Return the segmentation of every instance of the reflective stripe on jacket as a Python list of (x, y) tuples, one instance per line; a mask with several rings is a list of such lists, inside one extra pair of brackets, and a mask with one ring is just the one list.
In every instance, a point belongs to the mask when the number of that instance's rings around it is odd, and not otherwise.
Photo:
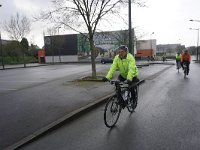
[(122, 59), (118, 56), (120, 55), (116, 55), (113, 61), (113, 64), (112, 64), (110, 69), (107, 75), (106, 74), (106, 78), (110, 80), (111, 79), (112, 79), (115, 72), (117, 70), (119, 71), (121, 76), (124, 78), (128, 80), (132, 80), (134, 76), (135, 77), (138, 76), (138, 69), (135, 62), (135, 59), (132, 54), (128, 53), (127, 52), (127, 57), (124, 59)]

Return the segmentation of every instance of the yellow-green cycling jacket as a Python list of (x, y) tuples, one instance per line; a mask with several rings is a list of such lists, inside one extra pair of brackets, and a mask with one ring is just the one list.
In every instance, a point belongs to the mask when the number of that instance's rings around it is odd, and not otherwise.
[(116, 55), (113, 61), (113, 64), (112, 64), (110, 69), (107, 75), (106, 74), (106, 78), (110, 80), (111, 79), (112, 79), (115, 72), (117, 70), (119, 71), (121, 76), (124, 78), (128, 80), (132, 80), (134, 78), (132, 77), (137, 77), (138, 75), (138, 69), (136, 65), (135, 60), (132, 54), (128, 53), (127, 52), (127, 57), (124, 59), (122, 59), (118, 56), (120, 55)]
[(181, 54), (176, 54), (176, 60), (181, 60)]

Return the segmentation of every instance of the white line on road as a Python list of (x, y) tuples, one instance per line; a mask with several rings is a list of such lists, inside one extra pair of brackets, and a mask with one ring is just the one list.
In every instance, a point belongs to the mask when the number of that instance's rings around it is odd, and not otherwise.
[(45, 81), (0, 81), (1, 82), (30, 82), (28, 83), (35, 82), (39, 83), (43, 82), (47, 82)]
[(9, 91), (18, 90), (16, 89), (10, 89), (4, 88), (0, 88), (0, 91)]

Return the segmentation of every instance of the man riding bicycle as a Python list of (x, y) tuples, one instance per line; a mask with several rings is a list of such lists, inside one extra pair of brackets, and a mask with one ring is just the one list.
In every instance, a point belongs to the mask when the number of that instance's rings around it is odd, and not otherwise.
[(180, 66), (178, 66), (180, 62), (181, 64), (181, 53), (178, 51), (176, 55), (176, 61), (177, 69), (180, 69), (178, 67)]
[[(128, 47), (124, 45), (123, 45), (118, 48), (118, 52), (119, 54), (115, 56), (115, 57), (109, 71), (108, 72), (106, 76), (102, 79), (104, 82), (109, 80), (112, 79), (115, 72), (117, 69), (120, 73), (120, 76), (119, 74), (118, 78), (120, 81), (124, 81), (127, 80), (127, 83), (130, 85), (139, 81), (138, 77), (137, 79), (138, 73), (138, 69), (136, 65), (134, 56), (128, 52)], [(131, 90), (131, 94), (134, 95), (135, 95), (133, 87)]]
[(190, 55), (188, 50), (186, 49), (185, 49), (183, 54), (181, 56), (181, 65), (183, 69), (183, 64), (185, 63), (187, 67), (187, 76), (189, 72), (189, 67), (191, 59), (191, 55)]

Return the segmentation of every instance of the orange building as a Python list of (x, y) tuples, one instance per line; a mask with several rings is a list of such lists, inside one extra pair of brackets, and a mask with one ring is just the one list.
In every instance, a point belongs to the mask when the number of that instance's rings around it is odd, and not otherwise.
[(137, 50), (137, 53), (135, 55), (135, 57), (153, 57), (154, 55), (154, 53), (152, 49), (141, 49)]
[(38, 50), (38, 63), (41, 63), (39, 64), (43, 63), (47, 62), (45, 60), (45, 51), (43, 50)]

